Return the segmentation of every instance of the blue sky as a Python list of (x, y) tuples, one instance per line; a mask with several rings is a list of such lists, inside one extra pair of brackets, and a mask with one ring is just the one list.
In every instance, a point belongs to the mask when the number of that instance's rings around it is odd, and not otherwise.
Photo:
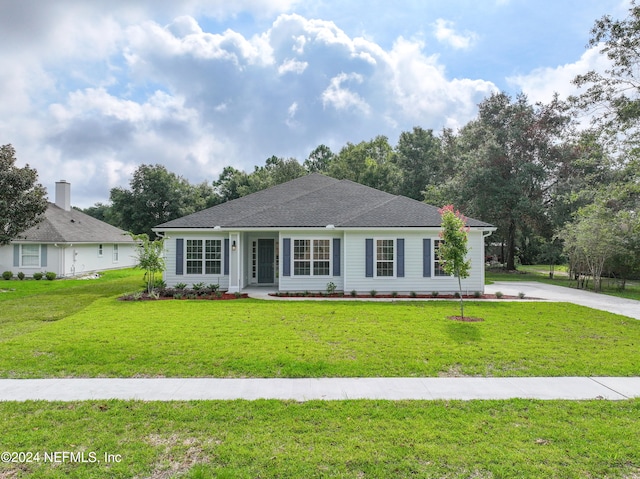
[(302, 162), (315, 147), (324, 143), (337, 152), (342, 146), (385, 135), (394, 146), (400, 133), (418, 126), (439, 131), (444, 127), (458, 128), (475, 117), (479, 101), (500, 89), (514, 95), (523, 90), (532, 101), (549, 101), (555, 91), (564, 96), (574, 92), (570, 80), (578, 73), (606, 68), (606, 60), (594, 49), (588, 50), (589, 30), (603, 14), (622, 19), (630, 6), (628, 0), (371, 0), (367, 1), (227, 0), (54, 0), (0, 0), (0, 144), (12, 143), (16, 149), (19, 163), (36, 167), (43, 183), (51, 193), (58, 178), (72, 182), (72, 204), (83, 207), (108, 200), (110, 187), (126, 186), (137, 165), (158, 163), (194, 182), (213, 181), (227, 165), (249, 171), (271, 156), (294, 157)]

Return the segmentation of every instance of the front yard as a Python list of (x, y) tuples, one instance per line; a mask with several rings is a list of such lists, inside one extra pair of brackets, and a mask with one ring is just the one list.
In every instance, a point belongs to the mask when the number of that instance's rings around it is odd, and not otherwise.
[[(182, 300), (122, 302), (111, 296), (97, 298), (87, 291), (88, 283), (70, 285), (65, 295), (62, 288), (10, 299), (11, 293), (4, 293), (0, 326), (0, 378), (60, 377), (282, 377), (451, 376), (464, 375), (493, 376), (631, 376), (639, 374), (640, 321), (565, 303), (466, 301), (466, 314), (483, 318), (484, 322), (464, 323), (448, 320), (447, 316), (458, 314), (456, 302), (300, 302), (247, 300), (229, 301)], [(17, 297), (21, 283), (15, 282)]]
[[(458, 312), (457, 302), (371, 303), (356, 302), (177, 301), (121, 302), (116, 296), (140, 287), (141, 272), (113, 272), (96, 281), (2, 282), (0, 288), (14, 290), (0, 294), (0, 377), (191, 376), (244, 377), (493, 375), (497, 376), (580, 375), (639, 375), (640, 321), (566, 304), (532, 302), (467, 302), (466, 313), (484, 318), (484, 322), (460, 323), (445, 318)], [(223, 401), (159, 402), (113, 401), (0, 403), (0, 451), (40, 453), (38, 462), (0, 462), (0, 478), (167, 478), (344, 477), (507, 478), (640, 477), (640, 401), (510, 401), (347, 401), (298, 403), (287, 401)], [(84, 453), (88, 461), (43, 462), (45, 452)]]

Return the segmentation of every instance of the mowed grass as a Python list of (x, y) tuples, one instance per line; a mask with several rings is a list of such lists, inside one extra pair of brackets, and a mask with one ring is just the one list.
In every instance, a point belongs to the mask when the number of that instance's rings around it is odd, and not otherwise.
[(485, 319), (481, 322), (461, 323), (446, 318), (459, 312), (456, 301), (434, 301), (385, 303), (336, 301), (181, 301), (177, 300), (128, 302), (118, 301), (113, 293), (140, 284), (141, 272), (101, 280), (69, 283), (67, 288), (24, 295), (0, 301), (0, 378), (68, 377), (290, 377), (517, 376), (632, 376), (640, 374), (640, 321), (564, 303), (466, 301), (465, 313)]
[[(261, 401), (155, 402), (93, 401), (65, 403), (0, 403), (0, 443), (5, 451), (40, 453), (40, 462), (0, 464), (0, 477), (59, 478), (172, 478), (386, 478), (637, 478), (640, 470), (640, 400), (620, 401), (532, 401), (528, 400), (451, 402), (397, 401), (315, 401), (304, 403), (259, 400)], [(99, 462), (85, 463), (69, 460), (45, 464), (44, 451), (84, 452), (87, 461), (93, 452)], [(120, 460), (105, 463), (105, 452)]]

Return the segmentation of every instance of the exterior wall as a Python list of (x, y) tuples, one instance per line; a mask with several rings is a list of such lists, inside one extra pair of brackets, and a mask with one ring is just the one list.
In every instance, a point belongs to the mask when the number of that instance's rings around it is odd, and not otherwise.
[[(431, 294), (431, 292), (450, 293), (458, 290), (458, 280), (454, 277), (434, 275), (434, 241), (439, 239), (437, 227), (423, 230), (410, 229), (353, 231), (313, 230), (306, 232), (300, 230), (234, 232), (173, 232), (165, 240), (166, 260), (166, 270), (163, 278), (169, 287), (179, 283), (185, 283), (189, 286), (195, 283), (218, 283), (223, 290), (237, 291), (249, 285), (257, 285), (257, 274), (253, 278), (253, 242), (261, 238), (276, 239), (276, 282), (271, 286), (280, 291), (325, 291), (329, 282), (335, 283), (337, 291), (367, 293), (372, 290), (382, 293), (396, 292), (405, 294), (411, 292)], [(186, 243), (188, 239), (213, 239), (228, 240), (229, 244), (236, 240), (236, 252), (230, 247), (228, 253), (229, 275), (224, 275), (224, 265), (220, 275), (186, 274)], [(295, 239), (331, 239), (330, 276), (294, 276), (293, 253)], [(366, 239), (394, 239), (394, 277), (367, 277), (366, 270)], [(471, 276), (462, 281), (463, 292), (484, 291), (484, 240), (482, 231), (470, 230), (469, 235), (469, 256), (471, 260)], [(431, 272), (429, 277), (423, 277), (423, 239), (431, 240), (430, 256), (428, 260)], [(183, 239), (185, 251), (182, 261), (183, 274), (176, 274), (176, 239)], [(334, 276), (334, 260), (333, 241), (336, 237), (340, 240), (340, 275)], [(404, 277), (398, 276), (398, 239), (404, 239)], [(289, 276), (284, 275), (285, 261), (284, 238), (290, 239)], [(225, 253), (223, 245), (223, 266)]]
[(77, 244), (59, 249), (58, 269), (64, 272), (63, 276), (75, 276), (103, 270), (127, 268), (132, 267), (136, 265), (135, 245), (131, 244), (118, 244), (117, 259), (114, 255), (114, 243), (102, 243), (102, 254), (100, 255), (100, 244)]
[[(135, 255), (135, 244), (118, 244), (118, 261), (114, 260), (112, 243), (102, 243), (102, 256), (99, 255), (99, 244), (93, 244), (46, 244), (46, 261), (40, 252), (40, 266), (20, 266), (22, 260), (18, 261), (19, 266), (15, 266), (14, 255), (14, 245), (33, 244), (35, 243), (13, 243), (0, 248), (0, 270), (5, 271), (11, 271), (15, 274), (22, 272), (29, 278), (36, 272), (45, 272), (50, 271), (55, 272), (57, 276), (64, 277), (80, 275), (98, 271), (131, 267), (136, 264)], [(42, 251), (42, 244), (37, 244)]]
[[(368, 292), (374, 290), (380, 293), (388, 293), (394, 291), (401, 293), (407, 293), (413, 291), (417, 293), (429, 293), (436, 291), (443, 293), (458, 291), (458, 280), (454, 277), (434, 276), (433, 271), (434, 255), (433, 240), (439, 239), (437, 229), (419, 231), (408, 230), (386, 231), (357, 231), (345, 233), (345, 264), (346, 276), (344, 282), (345, 293), (354, 290), (360, 293)], [(404, 267), (406, 276), (389, 278), (366, 277), (366, 260), (365, 243), (367, 238), (380, 239), (395, 239), (402, 238), (405, 242)], [(472, 263), (470, 276), (462, 281), (462, 289), (466, 292), (484, 291), (484, 263), (483, 252), (484, 248), (482, 232), (472, 230), (469, 234), (469, 242), (470, 256)], [(432, 240), (432, 245), (430, 255), (431, 277), (423, 277), (423, 238), (428, 238)]]
[[(210, 284), (219, 284), (222, 290), (229, 290), (229, 275), (224, 275), (224, 263), (225, 261), (224, 240), (229, 238), (229, 233), (223, 233), (206, 232), (200, 233), (187, 233), (173, 232), (169, 235), (165, 236), (165, 255), (166, 267), (163, 278), (168, 287), (172, 287), (179, 283), (185, 283), (189, 288), (192, 284), (203, 282), (207, 285)], [(218, 239), (222, 241), (222, 266), (220, 275), (194, 274), (186, 274), (186, 240), (189, 239)], [(183, 274), (176, 274), (176, 239), (184, 239), (185, 252), (183, 256)]]
[[(313, 231), (305, 232), (297, 231), (293, 232), (281, 231), (279, 241), (279, 248), (281, 260), (279, 267), (279, 290), (295, 292), (298, 291), (326, 291), (328, 282), (333, 282), (336, 286), (336, 290), (340, 291), (344, 290), (345, 255), (344, 236), (342, 231), (336, 232)], [(293, 241), (296, 239), (333, 239), (340, 238), (340, 276), (332, 276), (334, 275), (312, 277), (304, 276), (295, 276), (293, 266)], [(290, 276), (283, 276), (283, 238), (291, 238), (291, 249)], [(331, 242), (331, 251), (330, 272), (333, 273), (333, 242)]]

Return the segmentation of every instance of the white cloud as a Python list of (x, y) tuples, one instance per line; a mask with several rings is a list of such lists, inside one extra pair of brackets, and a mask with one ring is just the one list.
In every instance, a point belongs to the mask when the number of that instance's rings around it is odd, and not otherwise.
[(498, 90), (493, 83), (483, 80), (461, 79), (448, 80), (443, 66), (439, 63), (437, 55), (425, 56), (422, 52), (423, 44), (399, 38), (389, 54), (391, 85), (395, 101), (400, 108), (406, 121), (425, 123), (430, 127), (438, 128), (437, 122), (441, 122), (441, 126), (456, 128), (471, 120), (475, 113), (477, 104), (485, 97)]
[(278, 68), (278, 73), (281, 75), (288, 73), (294, 73), (299, 74), (303, 73), (308, 66), (308, 62), (302, 62), (292, 59), (286, 59)]
[(570, 95), (580, 93), (576, 86), (571, 83), (578, 74), (583, 74), (591, 70), (597, 71), (602, 73), (611, 66), (606, 56), (599, 53), (600, 47), (594, 47), (585, 51), (577, 62), (553, 67), (538, 68), (525, 75), (518, 75), (507, 78), (508, 83), (523, 91), (528, 97), (530, 101), (547, 103), (552, 100), (554, 93), (558, 93), (561, 98), (566, 98)]
[(343, 86), (343, 84), (351, 82), (362, 83), (364, 78), (360, 75), (355, 73), (348, 74), (342, 73), (331, 79), (329, 87), (321, 95), (324, 107), (331, 106), (338, 110), (346, 110), (353, 109), (358, 110), (365, 114), (369, 114), (371, 109), (365, 100), (359, 95), (353, 91)]
[(477, 39), (477, 35), (473, 32), (467, 31), (460, 33), (455, 31), (453, 22), (438, 18), (434, 25), (434, 33), (439, 42), (444, 43), (455, 49), (468, 49), (476, 43)]

